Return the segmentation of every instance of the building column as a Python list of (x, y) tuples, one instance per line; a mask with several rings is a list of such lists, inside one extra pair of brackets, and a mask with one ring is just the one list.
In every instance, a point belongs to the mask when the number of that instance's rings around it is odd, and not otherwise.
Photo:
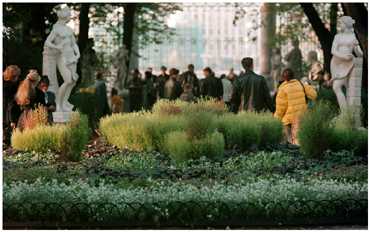
[(276, 25), (276, 18), (275, 20), (276, 14), (274, 8), (274, 3), (263, 3), (260, 9), (260, 31), (258, 41), (259, 39), (259, 69), (260, 75), (263, 75), (267, 80), (271, 91), (273, 89), (272, 82), (270, 74), (271, 70), (270, 60), (271, 56), (272, 45), (272, 41), (275, 35)]

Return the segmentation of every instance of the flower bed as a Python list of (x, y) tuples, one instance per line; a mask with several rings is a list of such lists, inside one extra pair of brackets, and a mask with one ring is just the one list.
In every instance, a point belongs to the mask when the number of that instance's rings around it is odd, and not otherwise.
[[(278, 144), (282, 138), (282, 124), (270, 114), (245, 112), (236, 115), (231, 113), (227, 113), (216, 101), (202, 101), (199, 103), (188, 103), (180, 102), (160, 101), (153, 107), (153, 113), (149, 112), (145, 112), (113, 115), (102, 119), (100, 123), (100, 130), (106, 138), (108, 142), (122, 149), (129, 149), (135, 151), (151, 151), (156, 150), (169, 155), (177, 160), (183, 160), (201, 156), (208, 152), (207, 156), (212, 157), (218, 157), (223, 153), (224, 147), (231, 149), (236, 148), (240, 150), (247, 150), (251, 148), (261, 148), (267, 145), (271, 145)], [(215, 149), (204, 150), (202, 147), (215, 147)], [(171, 144), (168, 140), (172, 140)]]

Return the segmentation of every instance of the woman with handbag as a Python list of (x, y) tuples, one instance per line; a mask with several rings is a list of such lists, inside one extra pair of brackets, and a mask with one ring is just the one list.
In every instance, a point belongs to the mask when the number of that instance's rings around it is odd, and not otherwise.
[(297, 137), (297, 133), (299, 126), (299, 119), (304, 113), (307, 109), (308, 99), (315, 100), (317, 96), (317, 94), (313, 87), (309, 85), (301, 83), (299, 80), (295, 79), (293, 71), (288, 68), (282, 72), (283, 83), (279, 86), (276, 99), (276, 110), (274, 114), (275, 117), (281, 120), (284, 126), (284, 132), (287, 142), (293, 144), (298, 145)]

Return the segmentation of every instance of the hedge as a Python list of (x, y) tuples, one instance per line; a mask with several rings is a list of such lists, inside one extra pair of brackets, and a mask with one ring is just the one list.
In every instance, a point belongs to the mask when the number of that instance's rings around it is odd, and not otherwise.
[(71, 120), (67, 123), (62, 125), (61, 124), (49, 125), (40, 125), (34, 128), (21, 131), (17, 129), (13, 132), (11, 140), (12, 146), (14, 149), (24, 151), (31, 151), (44, 153), (50, 151), (56, 152), (71, 161), (78, 161), (81, 157), (81, 153), (88, 141), (90, 132), (88, 125), (88, 121), (86, 116), (76, 112), (71, 116)]
[(16, 182), (4, 185), (3, 197), (4, 201), (4, 223), (8, 220), (21, 222), (34, 220), (39, 221), (52, 219), (72, 223), (77, 221), (88, 222), (95, 221), (100, 223), (119, 222), (124, 224), (135, 223), (142, 225), (146, 222), (163, 223), (168, 222), (180, 225), (204, 222), (216, 223), (226, 219), (247, 221), (252, 222), (273, 220), (277, 223), (290, 223), (295, 219), (304, 219), (312, 222), (315, 218), (322, 217), (338, 220), (338, 216), (352, 217), (366, 221), (367, 201), (367, 184), (351, 184), (334, 181), (314, 180), (303, 182), (299, 182), (292, 179), (284, 179), (273, 182), (265, 180), (237, 185), (228, 185), (216, 184), (211, 187), (207, 186), (197, 187), (187, 184), (181, 183), (169, 185), (161, 184), (147, 188), (123, 189), (102, 183), (98, 186), (91, 186), (81, 181), (68, 185), (56, 182), (44, 183), (40, 180), (31, 184), (23, 182)]

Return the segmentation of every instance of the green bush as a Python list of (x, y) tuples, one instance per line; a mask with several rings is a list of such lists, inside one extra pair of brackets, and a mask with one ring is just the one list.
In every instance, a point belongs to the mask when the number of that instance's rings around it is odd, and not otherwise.
[(99, 119), (97, 115), (96, 108), (97, 101), (95, 92), (95, 88), (92, 87), (90, 88), (81, 89), (74, 94), (72, 95), (70, 100), (72, 104), (76, 106), (77, 110), (83, 114), (87, 115), (88, 119), (89, 127), (93, 129), (97, 128)]
[(184, 128), (184, 123), (181, 116), (176, 117), (162, 116), (149, 113), (143, 113), (139, 113), (117, 114), (101, 119), (100, 124), (100, 130), (107, 140), (110, 143), (121, 149), (129, 149), (135, 151), (145, 151), (160, 150), (162, 146), (165, 134), (169, 132), (179, 130)]
[(59, 153), (69, 160), (76, 161), (80, 159), (82, 150), (87, 143), (89, 138), (89, 131), (87, 117), (78, 113), (74, 113), (71, 118), (70, 122), (62, 125), (57, 124), (50, 126), (41, 125), (31, 129), (27, 129), (23, 131), (17, 130), (14, 132), (11, 139), (13, 148), (23, 151), (33, 151), (42, 153), (52, 151)]
[(308, 157), (321, 158), (326, 150), (338, 151), (345, 150), (353, 151), (356, 155), (367, 156), (367, 130), (363, 129), (356, 129), (354, 123), (353, 112), (350, 110), (344, 112), (334, 119), (334, 112), (333, 114), (332, 106), (324, 102), (320, 102), (312, 110), (308, 111), (302, 119), (298, 133), (298, 136), (301, 147), (301, 152)]
[(165, 150), (172, 159), (178, 162), (186, 161), (186, 160), (199, 158), (203, 156), (211, 158), (218, 158), (223, 156), (224, 148), (224, 139), (221, 133), (215, 132), (214, 133), (205, 135), (204, 138), (190, 139), (185, 132), (175, 131), (177, 132), (172, 132), (166, 135), (164, 144)]
[(148, 118), (150, 114), (138, 112), (140, 113), (118, 114), (113, 114), (112, 116), (101, 119), (100, 124), (100, 130), (106, 138), (108, 142), (116, 146), (121, 149), (130, 149), (136, 151), (153, 150), (152, 141), (146, 129), (149, 122)]
[(327, 103), (323, 102), (319, 102), (314, 108), (309, 110), (302, 118), (300, 122), (298, 133), (298, 138), (300, 145), (300, 149), (303, 154), (308, 157), (317, 158), (322, 158), (324, 151), (330, 148), (330, 141), (332, 140), (333, 130), (334, 130), (332, 122), (334, 115), (331, 105)]
[(196, 102), (190, 103), (184, 101), (178, 100), (173, 101), (167, 100), (160, 100), (153, 105), (152, 113), (160, 115), (177, 115), (185, 113), (192, 113), (207, 112), (218, 115), (228, 112), (226, 107), (224, 103), (213, 99), (200, 99)]
[(363, 156), (367, 156), (368, 152), (367, 147), (368, 149), (368, 135), (367, 130), (353, 129), (347, 129), (343, 128), (339, 127), (341, 128), (334, 128), (330, 137), (329, 146), (330, 150), (336, 151), (345, 150), (352, 151), (357, 155)]
[(191, 113), (189, 112), (185, 114), (185, 128), (184, 128), (189, 140), (197, 139), (200, 139), (204, 137), (209, 133), (210, 133), (214, 132), (215, 128), (214, 117), (210, 112), (205, 112), (199, 111), (201, 112), (195, 112)]

